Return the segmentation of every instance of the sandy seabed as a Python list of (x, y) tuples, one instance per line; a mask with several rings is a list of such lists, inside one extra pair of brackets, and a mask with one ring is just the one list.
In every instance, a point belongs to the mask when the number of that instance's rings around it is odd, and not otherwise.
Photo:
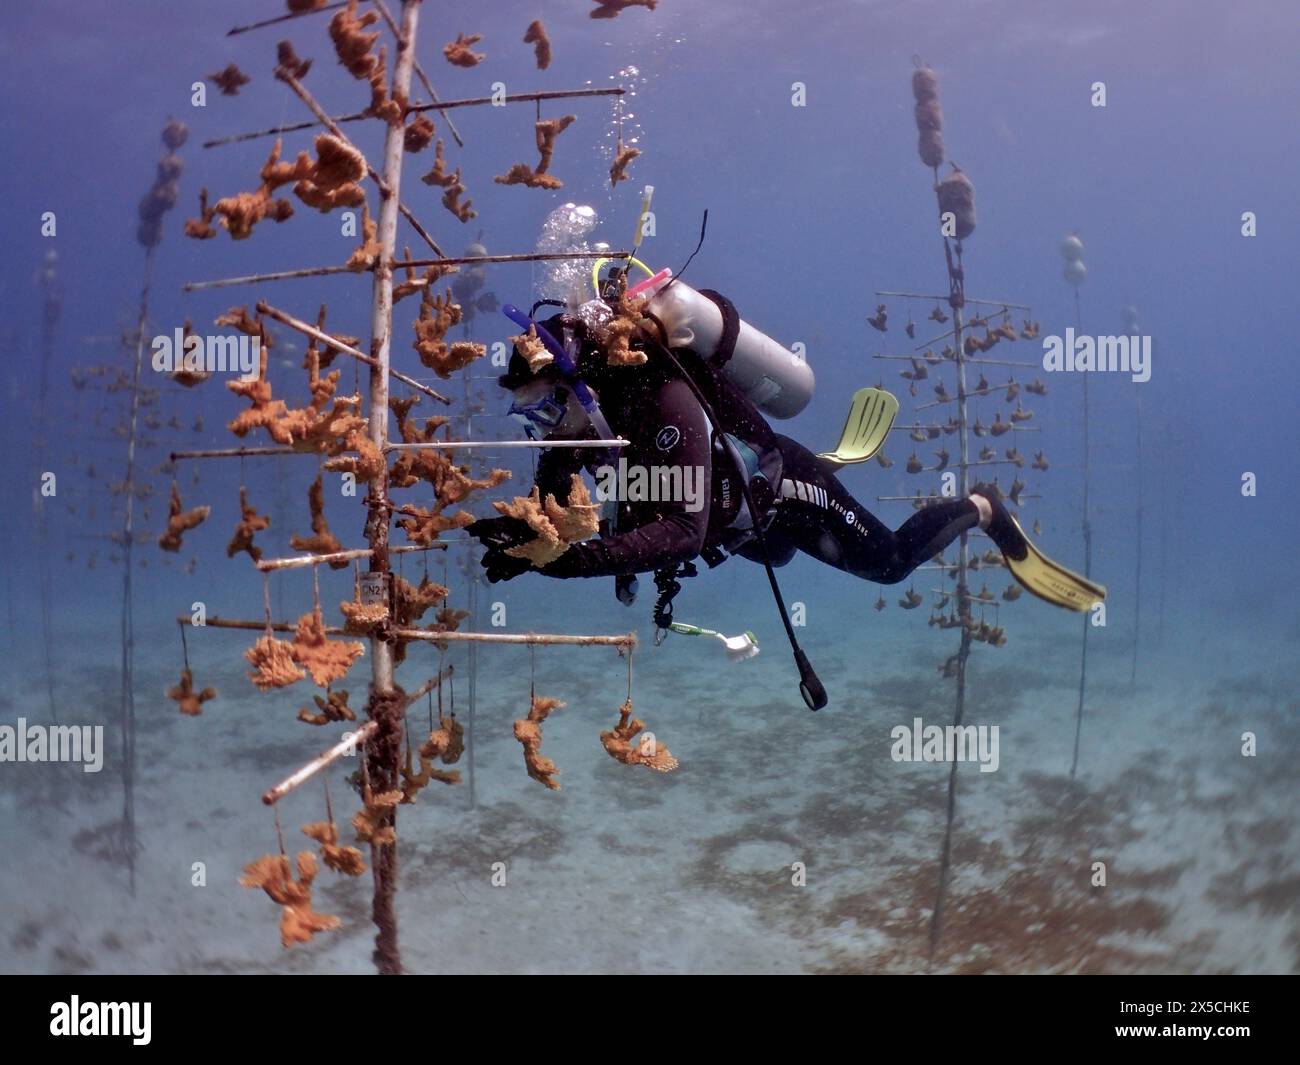
[[(805, 642), (831, 693), (831, 706), (813, 716), (797, 701), (788, 651), (773, 632), (759, 659), (731, 666), (703, 639), (650, 648), (647, 625), (636, 658), (636, 711), (683, 763), (671, 776), (613, 762), (598, 742), (626, 692), (626, 670), (613, 651), (570, 650), (537, 656), (537, 691), (567, 700), (545, 724), (543, 751), (560, 765), (562, 790), (552, 793), (528, 778), (510, 724), (527, 707), (527, 652), (516, 652), (508, 674), (482, 659), (474, 734), (474, 787), (431, 785), (399, 813), (399, 925), (404, 963), (409, 972), (924, 972), (946, 805), (947, 765), (893, 762), (889, 730), (916, 717), (941, 725), (951, 717), (951, 688), (935, 668), (956, 638), (912, 625), (873, 623), (869, 636), (811, 632)], [(1195, 636), (1169, 622), (1130, 686), (1128, 653), (1094, 640), (1079, 778), (1069, 779), (1078, 677), (1077, 627), (1053, 625), (1018, 636), (1016, 651), (974, 648), (967, 722), (1000, 726), (999, 771), (961, 766), (948, 913), (932, 968), (960, 972), (1291, 972), (1300, 970), (1300, 884), (1294, 756), (1300, 748), (1297, 696), (1279, 675), (1276, 651), (1240, 633), (1219, 640), (1220, 673), (1210, 677)], [(121, 866), (96, 855), (106, 841), (95, 829), (121, 814), (121, 789), (113, 748), (117, 675), (111, 647), (86, 647), (59, 685), (95, 693), (86, 712), (109, 723), (110, 761), (98, 775), (70, 766), (1, 766), (0, 969), (14, 973), (371, 972), (370, 875), (351, 880), (323, 869), (316, 883), (316, 910), (340, 916), (342, 929), (286, 951), (278, 944), (278, 909), (260, 892), (237, 886), (242, 865), (276, 847), (274, 821), (259, 794), (341, 733), (341, 725), (312, 730), (292, 719), (310, 693), (305, 685), (263, 697), (242, 677), (243, 632), (192, 653), (197, 681), (221, 690), (199, 719), (181, 718), (161, 695), (179, 670), (173, 640), (142, 641), (138, 664), (139, 854), (135, 895)], [(323, 790), (309, 785), (281, 804), (288, 849), (311, 846), (297, 826), (324, 817)], [(9, 691), (2, 717), (44, 720), (46, 693), (40, 676)], [(341, 827), (358, 806), (341, 770), (331, 773), (331, 792)], [(401, 678), (411, 687), (436, 668), (435, 652), (415, 648)], [(1242, 757), (1242, 732), (1256, 733), (1258, 755)], [(192, 885), (193, 862), (205, 863), (207, 886)], [(1105, 862), (1106, 887), (1093, 887), (1094, 863)], [(490, 883), (496, 862), (505, 862), (505, 886)], [(417, 734), (428, 712), (412, 709)]]

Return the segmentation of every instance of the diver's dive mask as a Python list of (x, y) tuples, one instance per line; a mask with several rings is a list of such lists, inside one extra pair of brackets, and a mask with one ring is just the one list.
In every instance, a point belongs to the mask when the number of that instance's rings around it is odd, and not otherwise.
[(564, 384), (557, 384), (551, 391), (535, 401), (527, 403), (512, 402), (508, 412), (522, 427), (530, 439), (537, 439), (540, 435), (558, 428), (566, 415), (569, 390)]

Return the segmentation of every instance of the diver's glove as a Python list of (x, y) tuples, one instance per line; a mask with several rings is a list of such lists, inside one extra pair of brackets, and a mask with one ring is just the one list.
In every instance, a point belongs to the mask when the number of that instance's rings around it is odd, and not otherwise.
[(471, 536), (478, 539), (486, 546), (491, 549), (514, 546), (532, 539), (536, 535), (526, 522), (517, 518), (506, 516), (480, 519), (465, 527), (466, 532)]
[(484, 554), (480, 562), (490, 583), (497, 583), (513, 579), (532, 568), (528, 559), (509, 555), (504, 548), (491, 547)]

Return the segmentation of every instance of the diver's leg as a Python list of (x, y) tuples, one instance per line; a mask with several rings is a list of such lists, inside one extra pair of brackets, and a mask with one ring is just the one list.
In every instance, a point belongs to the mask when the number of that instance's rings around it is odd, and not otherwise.
[(879, 583), (898, 583), (979, 522), (980, 511), (971, 499), (938, 502), (914, 514), (896, 531), (889, 529), (852, 496), (827, 466), (806, 448), (787, 437), (778, 437), (784, 463), (781, 499), (773, 525), (776, 533), (816, 559), (842, 570)]

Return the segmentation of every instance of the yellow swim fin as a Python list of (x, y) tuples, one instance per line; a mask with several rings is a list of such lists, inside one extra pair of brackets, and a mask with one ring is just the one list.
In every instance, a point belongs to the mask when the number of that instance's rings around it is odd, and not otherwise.
[(819, 453), (818, 458), (837, 466), (861, 463), (871, 459), (883, 446), (899, 410), (899, 403), (896, 397), (883, 389), (868, 387), (855, 391), (839, 444), (832, 452)]
[(1025, 535), (1014, 515), (1006, 514), (1024, 541), (1025, 557), (1017, 560), (1009, 552), (1003, 552), (1004, 559), (1012, 575), (1028, 591), (1038, 597), (1063, 608), (1084, 612), (1105, 599), (1106, 588), (1060, 565), (1041, 553)]

